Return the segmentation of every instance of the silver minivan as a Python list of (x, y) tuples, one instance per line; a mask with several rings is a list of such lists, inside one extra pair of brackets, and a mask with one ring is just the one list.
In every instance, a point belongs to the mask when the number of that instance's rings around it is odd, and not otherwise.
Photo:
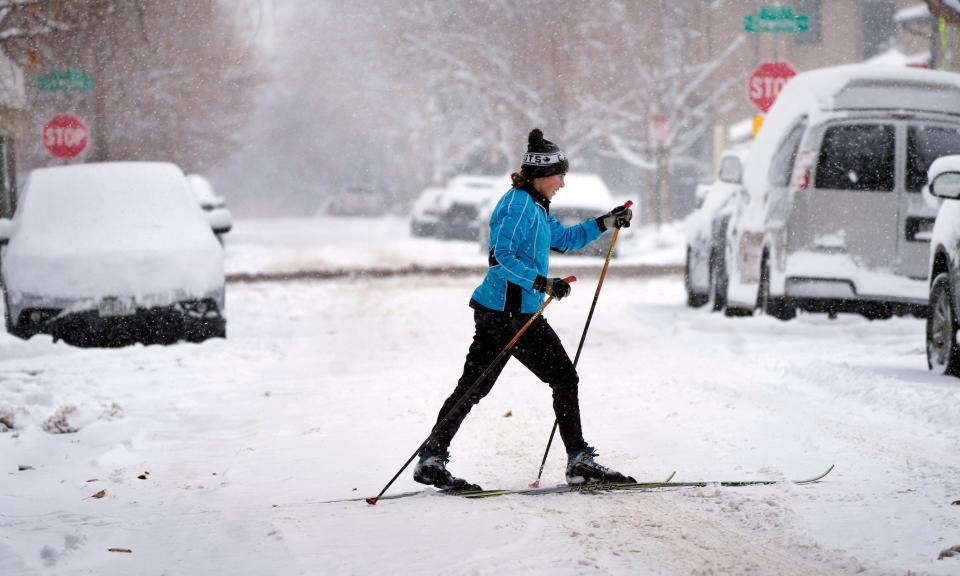
[(735, 212), (728, 230), (728, 310), (746, 312), (757, 308), (782, 320), (794, 317), (797, 309), (830, 313), (855, 312), (874, 319), (902, 313), (927, 314), (927, 258), (935, 212), (920, 195), (931, 163), (940, 156), (960, 153), (960, 74), (873, 64), (861, 64), (814, 70), (797, 75), (786, 85), (753, 143), (743, 181), (749, 199)]

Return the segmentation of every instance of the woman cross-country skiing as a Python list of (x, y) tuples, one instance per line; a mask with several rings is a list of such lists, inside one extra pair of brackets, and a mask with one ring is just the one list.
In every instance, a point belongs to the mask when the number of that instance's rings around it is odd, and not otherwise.
[[(570, 293), (571, 285), (560, 278), (547, 278), (550, 249), (565, 252), (580, 249), (598, 238), (608, 227), (629, 227), (632, 211), (621, 205), (606, 214), (566, 228), (550, 212), (550, 202), (564, 182), (568, 161), (562, 151), (536, 128), (529, 133), (528, 146), (520, 171), (512, 174), (513, 187), (500, 199), (490, 218), (489, 269), (482, 283), (473, 293), (469, 306), (474, 309), (475, 333), (457, 387), (444, 403), (430, 437), (421, 452), (413, 475), (417, 482), (451, 490), (480, 490), (479, 486), (453, 476), (446, 468), (449, 458), (448, 446), (471, 408), (489, 393), (510, 357), (506, 355), (467, 400), (451, 411), (508, 342), (539, 308), (548, 294), (559, 300)], [(596, 451), (587, 445), (582, 435), (578, 396), (578, 375), (558, 336), (541, 315), (515, 345), (511, 354), (552, 389), (554, 410), (568, 458), (565, 480), (570, 484), (635, 482), (630, 478), (595, 462)]]

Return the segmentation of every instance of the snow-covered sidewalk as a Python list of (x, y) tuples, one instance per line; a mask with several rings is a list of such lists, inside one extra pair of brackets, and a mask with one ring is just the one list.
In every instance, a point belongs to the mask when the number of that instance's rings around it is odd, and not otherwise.
[[(291, 273), (366, 270), (397, 270), (415, 266), (433, 269), (447, 267), (481, 270), (487, 266), (487, 258), (476, 241), (444, 241), (427, 238), (414, 238), (409, 235), (407, 219), (394, 217), (372, 218), (317, 218), (241, 220), (226, 237), (227, 273), (232, 277)], [(685, 243), (682, 222), (663, 226), (658, 234), (653, 226), (638, 226), (624, 230), (618, 242), (620, 256), (612, 261), (612, 267), (641, 265), (672, 267), (683, 266)], [(572, 265), (598, 268), (603, 262), (601, 258), (566, 256), (560, 259)]]

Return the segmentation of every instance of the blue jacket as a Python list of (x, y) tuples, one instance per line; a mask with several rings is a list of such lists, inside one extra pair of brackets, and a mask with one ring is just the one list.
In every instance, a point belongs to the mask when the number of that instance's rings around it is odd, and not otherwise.
[(498, 311), (533, 313), (542, 305), (545, 295), (532, 289), (537, 275), (548, 277), (550, 249), (565, 252), (582, 248), (602, 235), (596, 219), (589, 219), (570, 227), (565, 227), (549, 211), (549, 200), (534, 191), (512, 188), (499, 201), (490, 218), (490, 240), (488, 250), (490, 257), (490, 267), (483, 281), (473, 293), (471, 304)]

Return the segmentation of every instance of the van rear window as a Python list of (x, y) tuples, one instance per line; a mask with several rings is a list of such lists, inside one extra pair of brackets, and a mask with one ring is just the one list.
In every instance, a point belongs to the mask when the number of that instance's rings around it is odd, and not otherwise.
[(895, 173), (895, 133), (893, 125), (859, 124), (832, 126), (826, 132), (821, 146), (815, 182), (815, 187), (819, 189), (849, 190), (856, 191), (892, 191), (894, 187)]
[(908, 192), (920, 192), (927, 181), (927, 171), (934, 160), (945, 155), (960, 154), (960, 129), (941, 126), (911, 126), (908, 130), (906, 177), (905, 187)]

